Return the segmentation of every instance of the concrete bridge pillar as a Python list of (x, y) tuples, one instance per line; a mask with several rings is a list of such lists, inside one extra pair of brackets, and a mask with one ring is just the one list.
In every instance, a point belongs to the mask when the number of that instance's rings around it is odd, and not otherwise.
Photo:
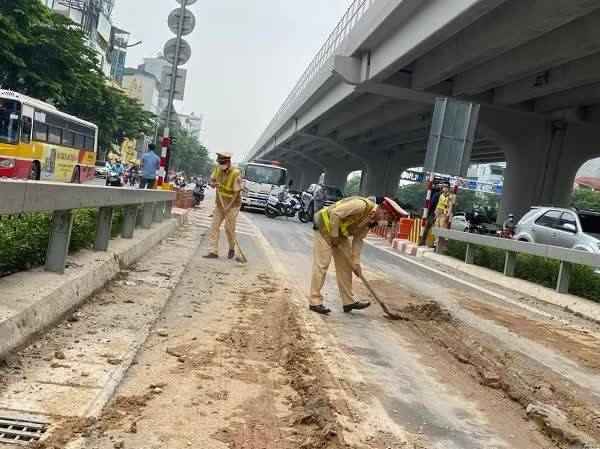
[(338, 166), (328, 170), (325, 174), (324, 183), (327, 185), (337, 186), (344, 190), (348, 176), (353, 170), (352, 168), (344, 166)]
[(508, 214), (514, 213), (519, 220), (533, 205), (547, 204), (569, 206), (575, 177), (578, 170), (584, 162), (600, 153), (600, 147), (594, 140), (600, 131), (600, 127), (591, 125), (580, 125), (557, 120), (550, 120), (538, 118), (528, 118), (513, 114), (487, 111), (481, 115), (480, 124), (481, 132), (494, 139), (505, 152), (507, 163), (504, 179), (503, 193), (497, 220), (503, 221)]
[(323, 172), (321, 168), (312, 165), (308, 165), (302, 170), (298, 185), (295, 182), (294, 184), (298, 190), (304, 190), (308, 188), (312, 184), (318, 183), (319, 179)]
[(368, 162), (362, 174), (361, 185), (361, 195), (368, 196), (395, 196), (397, 192), (401, 175), (408, 167), (401, 160), (401, 156), (393, 152), (382, 152), (382, 154), (377, 156), (371, 161)]

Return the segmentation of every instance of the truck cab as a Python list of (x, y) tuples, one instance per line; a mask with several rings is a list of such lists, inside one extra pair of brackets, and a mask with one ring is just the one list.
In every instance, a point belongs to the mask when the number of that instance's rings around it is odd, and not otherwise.
[(265, 209), (268, 198), (272, 190), (280, 191), (286, 188), (287, 182), (287, 169), (281, 167), (280, 162), (258, 159), (240, 166), (243, 176), (242, 207), (248, 207)]

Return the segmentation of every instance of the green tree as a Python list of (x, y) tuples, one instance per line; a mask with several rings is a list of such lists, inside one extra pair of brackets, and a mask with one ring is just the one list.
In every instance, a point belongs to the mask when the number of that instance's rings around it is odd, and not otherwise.
[(571, 201), (572, 206), (582, 210), (587, 210), (591, 211), (600, 212), (600, 193), (594, 191), (590, 189), (578, 189), (573, 192), (572, 196)]
[(111, 86), (99, 69), (96, 53), (86, 45), (85, 35), (70, 19), (49, 9), (37, 0), (0, 0), (0, 84), (3, 88), (13, 90), (45, 101), (50, 100), (61, 110), (92, 122), (99, 126), (99, 148), (109, 148), (113, 144), (118, 145), (126, 138), (137, 138), (141, 133), (152, 134), (154, 117), (143, 109), (141, 103), (128, 97), (124, 92)]
[(207, 148), (193, 135), (189, 131), (182, 129), (177, 129), (174, 134), (177, 138), (177, 144), (171, 154), (170, 169), (178, 171), (183, 171), (187, 174), (209, 176), (214, 168), (214, 161), (209, 160)]
[(428, 185), (425, 183), (412, 183), (410, 184), (400, 186), (397, 192), (396, 199), (401, 207), (408, 210), (417, 211), (422, 211), (426, 198)]
[(360, 185), (361, 179), (361, 175), (353, 175), (348, 178), (348, 179), (344, 188), (344, 192), (347, 197), (354, 196), (358, 196), (359, 194)]

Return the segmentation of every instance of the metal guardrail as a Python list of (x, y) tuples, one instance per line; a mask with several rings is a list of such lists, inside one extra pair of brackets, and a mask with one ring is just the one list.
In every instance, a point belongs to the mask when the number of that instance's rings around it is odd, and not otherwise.
[(354, 0), (344, 15), (323, 45), (288, 96), (258, 140), (259, 143), (267, 135), (271, 128), (289, 108), (294, 101), (304, 90), (308, 84), (340, 45), (345, 38), (376, 0)]
[(177, 195), (173, 192), (133, 189), (110, 188), (97, 186), (77, 185), (42, 182), (37, 181), (33, 182), (6, 180), (0, 180), (0, 215), (12, 215), (36, 212), (53, 211), (52, 225), (44, 270), (63, 274), (71, 235), (74, 209), (91, 208), (99, 208), (95, 242), (94, 247), (95, 251), (107, 251), (109, 242), (114, 206), (125, 206), (125, 213), (120, 236), (126, 239), (133, 238), (139, 205), (143, 205), (141, 227), (148, 230), (153, 222), (162, 222), (164, 218), (170, 218), (173, 202)]
[(577, 264), (600, 268), (600, 255), (593, 253), (547, 245), (512, 240), (438, 228), (434, 228), (433, 233), (440, 238), (436, 251), (439, 255), (444, 251), (446, 243), (444, 239), (466, 242), (467, 246), (465, 263), (473, 265), (475, 247), (477, 245), (495, 248), (505, 251), (506, 255), (504, 269), (504, 275), (508, 277), (514, 277), (517, 253), (539, 256), (560, 261), (560, 268), (557, 282), (556, 291), (560, 293), (568, 293), (571, 273), (571, 264)]

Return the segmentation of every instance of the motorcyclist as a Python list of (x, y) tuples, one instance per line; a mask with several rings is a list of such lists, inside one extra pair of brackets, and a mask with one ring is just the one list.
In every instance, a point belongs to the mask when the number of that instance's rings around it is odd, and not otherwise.
[(124, 173), (125, 169), (120, 158), (118, 157), (116, 158), (115, 159), (115, 163), (111, 166), (110, 171), (116, 175), (118, 177), (122, 177)]
[(516, 227), (515, 219), (515, 215), (513, 214), (509, 214), (508, 218), (503, 224), (503, 230), (508, 231), (514, 231)]
[(314, 196), (314, 213), (316, 214), (320, 212), (325, 206), (326, 197), (326, 193), (325, 191), (322, 183), (320, 183), (315, 187)]

